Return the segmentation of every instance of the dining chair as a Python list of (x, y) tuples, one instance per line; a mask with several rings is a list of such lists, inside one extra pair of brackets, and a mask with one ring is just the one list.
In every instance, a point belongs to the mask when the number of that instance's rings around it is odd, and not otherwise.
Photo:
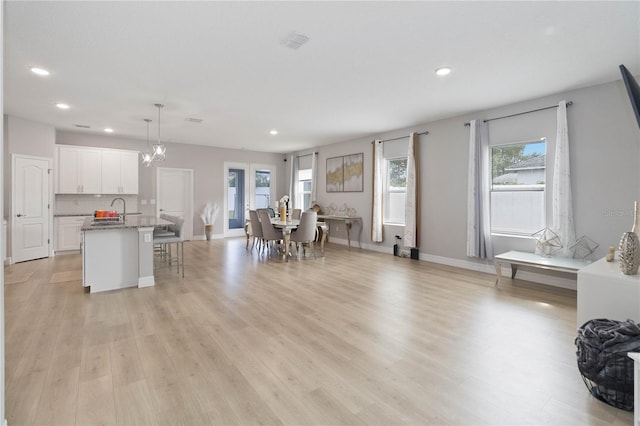
[(310, 210), (302, 213), (299, 226), (291, 233), (290, 241), (296, 243), (296, 248), (298, 256), (298, 259), (301, 259), (301, 255), (304, 251), (306, 246), (310, 246), (315, 259), (315, 254), (314, 241), (316, 238), (316, 232), (317, 212)]
[(271, 248), (273, 248), (273, 243), (278, 244), (283, 238), (282, 232), (273, 226), (268, 211), (265, 209), (261, 209), (257, 212), (261, 224), (263, 236), (263, 244), (271, 245)]
[(300, 209), (293, 209), (291, 215), (291, 219), (295, 220), (299, 220), (301, 217), (302, 210)]
[(251, 233), (253, 237), (253, 242), (251, 248), (252, 250), (255, 245), (257, 239), (258, 245), (258, 252), (261, 253), (263, 246), (263, 233), (262, 228), (258, 214), (256, 210), (249, 210), (250, 217), (251, 229)]

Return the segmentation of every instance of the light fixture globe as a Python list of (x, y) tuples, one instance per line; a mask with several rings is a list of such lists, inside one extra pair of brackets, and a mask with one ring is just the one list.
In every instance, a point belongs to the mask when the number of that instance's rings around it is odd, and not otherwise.
[(160, 120), (160, 111), (165, 105), (158, 103), (153, 105), (158, 108), (158, 140), (157, 144), (154, 144), (153, 148), (153, 152), (152, 161), (164, 161), (165, 159), (166, 147), (161, 143)]
[(153, 159), (153, 152), (150, 152), (149, 141), (149, 128), (150, 122), (153, 120), (145, 118), (144, 121), (146, 122), (147, 126), (147, 151), (145, 152), (141, 152), (142, 163), (144, 167), (149, 167), (152, 165)]

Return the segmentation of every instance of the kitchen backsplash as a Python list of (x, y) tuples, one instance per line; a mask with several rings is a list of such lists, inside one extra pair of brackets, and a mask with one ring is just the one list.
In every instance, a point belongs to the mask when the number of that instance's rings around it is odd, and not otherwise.
[(54, 214), (91, 214), (96, 210), (116, 210), (121, 213), (123, 209), (123, 203), (118, 200), (111, 208), (111, 203), (114, 198), (121, 197), (126, 201), (127, 213), (140, 212), (138, 204), (138, 195), (83, 195), (59, 194), (55, 195), (54, 210)]

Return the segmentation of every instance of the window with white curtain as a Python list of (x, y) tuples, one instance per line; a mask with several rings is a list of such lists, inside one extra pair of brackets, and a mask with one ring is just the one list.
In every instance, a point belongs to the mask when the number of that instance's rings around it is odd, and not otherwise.
[(385, 176), (383, 206), (383, 220), (385, 224), (398, 225), (404, 225), (405, 221), (406, 179), (407, 181), (407, 157), (398, 157), (394, 158), (385, 158)]
[(298, 171), (298, 176), (297, 193), (296, 202), (301, 204), (295, 208), (301, 208), (303, 211), (308, 209), (311, 207), (312, 177), (312, 169), (302, 169)]
[(491, 232), (496, 234), (519, 235), (530, 235), (546, 227), (545, 203), (546, 181), (546, 139), (543, 138), (535, 141), (502, 145), (491, 147)]

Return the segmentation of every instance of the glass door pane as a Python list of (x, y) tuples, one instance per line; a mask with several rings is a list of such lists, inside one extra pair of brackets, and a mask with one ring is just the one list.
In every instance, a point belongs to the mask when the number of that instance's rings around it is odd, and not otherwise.
[(244, 170), (240, 169), (229, 169), (228, 182), (228, 206), (229, 210), (228, 214), (229, 222), (229, 229), (238, 229), (244, 227), (245, 217), (245, 210), (244, 206), (245, 202), (244, 197), (245, 192), (244, 179)]
[(257, 209), (262, 208), (266, 208), (270, 207), (271, 178), (271, 172), (267, 170), (259, 170), (255, 172), (255, 183), (254, 208)]

